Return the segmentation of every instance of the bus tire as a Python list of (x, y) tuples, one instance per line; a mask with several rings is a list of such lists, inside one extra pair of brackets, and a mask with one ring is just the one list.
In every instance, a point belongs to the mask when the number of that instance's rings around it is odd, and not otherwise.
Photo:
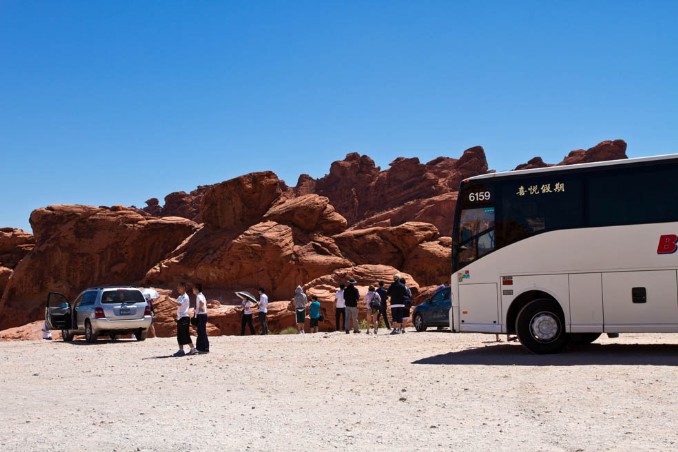
[(563, 350), (569, 340), (569, 336), (565, 330), (565, 323), (563, 315), (559, 305), (554, 300), (541, 298), (534, 300), (524, 306), (517, 316), (516, 325), (517, 334), (521, 344), (531, 351), (538, 354), (544, 354), (557, 353)]
[(570, 339), (573, 345), (586, 345), (590, 344), (596, 340), (600, 337), (601, 333), (570, 333)]

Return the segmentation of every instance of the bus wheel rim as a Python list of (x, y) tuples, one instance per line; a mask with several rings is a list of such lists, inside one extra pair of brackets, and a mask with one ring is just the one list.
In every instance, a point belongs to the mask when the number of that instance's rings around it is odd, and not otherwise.
[(560, 328), (560, 323), (557, 317), (553, 313), (547, 312), (541, 312), (532, 317), (530, 324), (530, 333), (534, 339), (540, 342), (545, 343), (551, 342), (558, 337)]

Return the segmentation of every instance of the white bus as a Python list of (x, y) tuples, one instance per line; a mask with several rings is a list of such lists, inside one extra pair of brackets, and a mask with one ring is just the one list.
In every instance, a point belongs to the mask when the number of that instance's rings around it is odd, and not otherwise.
[(454, 220), (451, 326), (452, 331), (516, 334), (523, 345), (535, 353), (554, 353), (562, 350), (568, 342), (591, 343), (603, 333), (613, 335), (626, 332), (678, 332), (678, 153), (674, 155), (489, 174), (468, 179), (461, 183)]

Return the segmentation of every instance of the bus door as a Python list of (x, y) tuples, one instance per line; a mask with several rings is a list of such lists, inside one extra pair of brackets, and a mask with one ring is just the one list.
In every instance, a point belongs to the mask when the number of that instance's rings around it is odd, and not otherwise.
[(605, 332), (678, 332), (678, 287), (676, 270), (658, 270), (652, 271), (616, 272), (602, 273), (604, 321)]

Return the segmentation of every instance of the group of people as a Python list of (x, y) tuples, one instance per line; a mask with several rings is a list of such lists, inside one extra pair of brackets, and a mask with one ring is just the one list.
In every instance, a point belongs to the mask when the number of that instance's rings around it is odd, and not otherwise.
[[(336, 331), (344, 330), (346, 334), (361, 332), (358, 316), (358, 305), (362, 301), (366, 307), (367, 315), (366, 324), (367, 334), (378, 333), (382, 318), (387, 329), (392, 329), (391, 334), (400, 334), (405, 332), (404, 326), (409, 317), (412, 304), (412, 294), (404, 279), (397, 273), (387, 290), (383, 281), (371, 286), (363, 298), (356, 286), (357, 281), (351, 277), (346, 284), (342, 283), (335, 294), (335, 313)], [(191, 316), (190, 299), (188, 294), (189, 286), (182, 281), (177, 287), (180, 296), (173, 302), (177, 304), (177, 338), (179, 349), (173, 356), (179, 356), (209, 353), (209, 342), (207, 334), (207, 303), (202, 291), (202, 285), (198, 283), (193, 285), (192, 290), (196, 298), (195, 307)], [(258, 288), (259, 301), (248, 293), (241, 291), (241, 335), (245, 335), (247, 326), (252, 335), (256, 334), (253, 322), (253, 308), (257, 307), (262, 336), (270, 333), (267, 325), (268, 299), (265, 288)], [(311, 333), (317, 333), (319, 322), (323, 320), (320, 303), (317, 296), (313, 295), (309, 301), (301, 286), (297, 286), (293, 299), (297, 334), (305, 334), (306, 311), (309, 310)], [(190, 332), (191, 324), (197, 331), (197, 340), (194, 347)], [(392, 323), (388, 320), (388, 301), (389, 297)], [(188, 353), (184, 350), (188, 346)]]
[[(335, 295), (335, 331), (343, 330), (347, 334), (361, 332), (358, 315), (361, 298), (366, 308), (367, 314), (366, 324), (367, 328), (366, 334), (377, 334), (382, 318), (387, 329), (391, 329), (388, 313), (388, 301), (390, 297), (391, 315), (393, 322), (393, 328), (390, 334), (400, 334), (405, 332), (404, 325), (409, 319), (412, 302), (412, 292), (406, 285), (406, 280), (396, 273), (391, 284), (386, 290), (383, 280), (376, 285), (370, 285), (366, 294), (363, 298), (356, 286), (357, 282), (354, 278), (350, 278), (346, 284), (341, 283)], [(318, 297), (313, 295), (310, 304), (300, 285), (295, 290), (294, 301), (296, 324), (298, 334), (304, 334), (305, 328), (306, 309), (309, 309), (310, 324), (311, 332), (315, 334), (318, 330), (318, 323), (322, 318)]]
[(262, 330), (261, 335), (267, 335), (268, 333), (267, 317), (268, 307), (268, 297), (264, 288), (258, 288), (259, 297), (259, 301), (257, 301), (247, 297), (242, 298), (241, 337), (245, 335), (246, 326), (249, 326), (249, 330), (252, 335), (256, 334), (253, 322), (253, 314), (252, 309), (255, 305), (258, 309), (258, 317)]
[[(188, 285), (184, 282), (180, 282), (177, 287), (180, 296), (173, 302), (177, 304), (177, 338), (179, 349), (173, 356), (177, 357), (187, 355), (205, 354), (209, 352), (209, 342), (206, 329), (207, 325), (207, 302), (205, 297), (202, 292), (202, 285), (198, 283), (194, 284), (192, 291), (196, 297), (196, 301), (192, 319), (190, 312), (190, 299), (188, 293)], [(196, 344), (194, 347), (190, 332), (190, 324), (194, 325), (197, 331), (197, 339)], [(184, 347), (189, 345), (189, 351), (185, 352)]]
[[(400, 334), (405, 332), (404, 325), (409, 318), (412, 304), (412, 292), (406, 285), (406, 280), (396, 273), (391, 284), (386, 290), (384, 281), (379, 282), (376, 288), (373, 284), (368, 287), (368, 291), (362, 299), (367, 311), (366, 325), (368, 334), (377, 334), (383, 316), (386, 328), (391, 329), (388, 314), (388, 301), (390, 297), (391, 314), (393, 325), (392, 334)], [(358, 304), (362, 298), (359, 291), (355, 286), (356, 282), (355, 278), (350, 278), (346, 284), (341, 283), (335, 295), (336, 306), (335, 311), (335, 328), (338, 332), (343, 328), (346, 334), (350, 333), (352, 327), (354, 333), (360, 333), (360, 324), (358, 318)]]

